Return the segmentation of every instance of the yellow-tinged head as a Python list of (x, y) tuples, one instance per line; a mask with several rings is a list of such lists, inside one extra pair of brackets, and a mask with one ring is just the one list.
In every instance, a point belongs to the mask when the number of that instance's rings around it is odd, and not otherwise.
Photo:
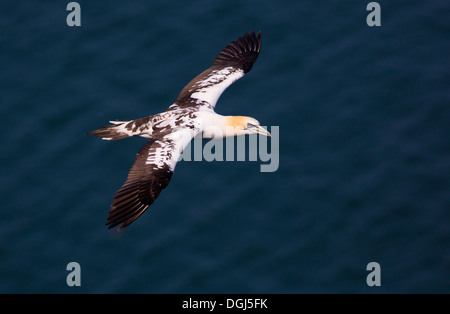
[(272, 136), (268, 131), (261, 127), (259, 121), (251, 117), (241, 116), (228, 116), (224, 118), (226, 132), (228, 136), (235, 136), (249, 134), (261, 134), (267, 136)]

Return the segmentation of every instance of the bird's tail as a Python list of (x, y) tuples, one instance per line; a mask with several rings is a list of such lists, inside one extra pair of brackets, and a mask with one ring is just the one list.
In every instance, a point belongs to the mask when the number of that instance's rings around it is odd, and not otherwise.
[(105, 140), (117, 140), (126, 138), (132, 136), (137, 135), (126, 127), (130, 121), (109, 121), (111, 125), (100, 127), (102, 128), (92, 131), (85, 133), (89, 135), (94, 135)]

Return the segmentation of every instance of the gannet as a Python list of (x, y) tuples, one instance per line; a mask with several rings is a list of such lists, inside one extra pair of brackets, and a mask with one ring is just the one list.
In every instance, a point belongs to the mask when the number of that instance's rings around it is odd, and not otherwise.
[(219, 138), (249, 134), (259, 134), (270, 136), (269, 132), (260, 126), (259, 122), (254, 118), (243, 116), (225, 116), (215, 113), (214, 109), (217, 101), (225, 89), (250, 71), (259, 54), (261, 46), (261, 31), (256, 35), (254, 31), (243, 35), (222, 49), (210, 67), (198, 75), (182, 89), (176, 101), (164, 112), (135, 120), (125, 121), (110, 121), (111, 125), (87, 133), (101, 138), (105, 140), (117, 140), (133, 136), (149, 138), (148, 142), (140, 149), (130, 170), (126, 181), (117, 192), (113, 198), (113, 202), (109, 211), (106, 224), (111, 228), (121, 224), (117, 230), (121, 230), (136, 220), (154, 202), (161, 192), (169, 183), (180, 155), (183, 150), (197, 134), (202, 134), (203, 138)]

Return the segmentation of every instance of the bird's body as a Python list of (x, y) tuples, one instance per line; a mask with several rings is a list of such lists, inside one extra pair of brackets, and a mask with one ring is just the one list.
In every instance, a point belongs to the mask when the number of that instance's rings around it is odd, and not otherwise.
[(105, 140), (116, 140), (134, 136), (150, 139), (140, 150), (133, 165), (130, 170), (127, 180), (115, 195), (109, 214), (107, 225), (111, 228), (121, 224), (119, 230), (127, 226), (135, 220), (152, 204), (159, 194), (168, 184), (171, 178), (177, 162), (183, 150), (197, 134), (201, 133), (204, 138), (217, 138), (259, 133), (270, 136), (268, 132), (260, 126), (258, 121), (254, 118), (239, 116), (224, 116), (217, 114), (214, 110), (217, 100), (225, 89), (251, 69), (258, 56), (261, 45), (261, 34), (252, 32), (231, 43), (219, 53), (211, 67), (201, 73), (185, 86), (180, 93), (176, 102), (169, 107), (166, 111), (147, 117), (129, 121), (110, 121), (112, 124), (88, 133), (99, 137)]

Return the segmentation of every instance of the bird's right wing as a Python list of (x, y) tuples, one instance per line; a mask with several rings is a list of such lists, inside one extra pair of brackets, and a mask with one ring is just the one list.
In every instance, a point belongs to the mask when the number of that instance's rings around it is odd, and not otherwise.
[(182, 129), (158, 138), (153, 138), (146, 143), (137, 154), (136, 159), (130, 170), (126, 181), (114, 196), (114, 200), (110, 209), (106, 225), (112, 228), (120, 224), (119, 230), (123, 229), (134, 221), (154, 202), (161, 192), (169, 183), (178, 160), (182, 151), (189, 143), (196, 134), (192, 129)]
[(220, 52), (215, 59), (211, 67), (201, 73), (185, 86), (180, 93), (176, 102), (171, 108), (202, 105), (207, 106), (213, 109), (224, 90), (237, 80), (242, 77), (251, 70), (254, 63), (257, 59), (261, 48), (261, 31), (256, 35), (253, 30), (250, 34), (246, 33), (236, 41), (232, 42), (222, 50)]

